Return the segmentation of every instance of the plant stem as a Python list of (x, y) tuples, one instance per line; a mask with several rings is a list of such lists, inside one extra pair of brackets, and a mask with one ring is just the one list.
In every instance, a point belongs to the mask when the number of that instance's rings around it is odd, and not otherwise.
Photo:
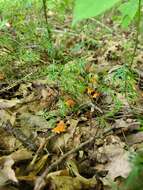
[(46, 1), (48, 0), (42, 0), (43, 4), (44, 15), (47, 28), (48, 35), (48, 39), (51, 40), (51, 32), (48, 21), (47, 10), (47, 6)]
[(141, 14), (141, 0), (138, 0), (138, 16), (136, 26), (137, 33), (136, 31), (135, 45), (133, 53), (132, 58), (130, 65), (130, 69), (131, 69), (134, 62), (134, 59), (136, 54), (139, 41), (138, 38), (139, 40), (140, 28)]

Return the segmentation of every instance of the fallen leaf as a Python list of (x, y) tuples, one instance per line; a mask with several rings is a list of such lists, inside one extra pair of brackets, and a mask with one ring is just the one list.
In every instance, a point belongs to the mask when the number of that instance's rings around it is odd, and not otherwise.
[(20, 100), (16, 99), (9, 100), (1, 99), (0, 100), (0, 109), (11, 108), (15, 106), (19, 103), (20, 103)]
[(131, 165), (129, 161), (129, 154), (126, 150), (125, 152), (122, 152), (117, 155), (114, 156), (111, 162), (108, 163), (105, 168), (109, 171), (107, 176), (106, 177), (114, 180), (116, 178), (120, 176), (124, 178), (127, 178), (131, 170)]
[(128, 135), (126, 138), (128, 144), (131, 145), (139, 143), (142, 143), (143, 141), (143, 132), (139, 132), (137, 133)]
[(67, 133), (62, 133), (62, 134), (58, 136), (54, 136), (56, 137), (50, 141), (50, 149), (52, 149), (52, 151), (57, 153), (57, 151), (58, 153), (60, 149), (61, 150), (66, 147), (71, 137), (71, 134)]
[(103, 163), (105, 163), (104, 168), (104, 170), (108, 171), (108, 173), (105, 178), (108, 179), (113, 180), (118, 177), (120, 177), (127, 178), (131, 170), (131, 164), (129, 160), (129, 152), (124, 149), (125, 144), (121, 141), (119, 137), (115, 136), (109, 136), (106, 140), (108, 141), (102, 146), (104, 147), (101, 147), (97, 150), (101, 153), (101, 157), (99, 157), (99, 161), (103, 160)]
[(32, 113), (23, 113), (19, 116), (18, 120), (19, 119), (22, 126), (26, 126), (37, 129), (39, 131), (43, 130), (42, 131), (46, 130), (46, 132), (49, 127), (48, 124), (49, 126), (49, 124), (46, 119), (45, 119), (40, 116), (31, 114)]
[(12, 125), (14, 125), (16, 117), (16, 112), (15, 112), (10, 115), (10, 113), (8, 111), (4, 110), (0, 110), (0, 126), (3, 122), (7, 122), (8, 119), (10, 121)]
[(24, 148), (25, 149), (20, 149), (16, 151), (11, 154), (12, 159), (16, 162), (24, 160), (27, 160), (32, 159), (32, 152)]
[(6, 184), (8, 184), (6, 183), (10, 180), (16, 183), (18, 183), (18, 181), (15, 175), (15, 173), (13, 169), (12, 168), (12, 167), (14, 163), (14, 161), (11, 156), (9, 156), (5, 157), (5, 159), (2, 167), (3, 167), (0, 172), (0, 180), (3, 180), (0, 182), (0, 186), (2, 186)]
[(97, 182), (95, 178), (90, 178), (88, 179), (83, 177), (79, 175), (75, 177), (69, 176), (65, 175), (67, 176), (55, 175), (53, 172), (53, 175), (48, 176), (50, 183), (51, 181), (50, 186), (55, 187), (52, 189), (56, 190), (56, 189), (60, 190), (62, 186), (62, 189), (65, 190), (75, 190), (92, 189), (96, 189), (97, 185)]
[(27, 176), (19, 176), (17, 177), (19, 181), (26, 181), (29, 182), (27, 181), (32, 182), (36, 180), (36, 176), (31, 174)]
[(54, 190), (58, 189), (60, 190), (61, 188), (60, 187), (65, 190), (82, 190), (82, 185), (79, 179), (71, 177), (72, 176), (52, 176), (51, 179), (51, 186), (56, 187), (52, 189), (54, 189)]
[(78, 146), (79, 142), (79, 141), (76, 139), (80, 137), (78, 135), (74, 135), (75, 133), (76, 128), (78, 124), (79, 120), (71, 119), (72, 120), (68, 120), (67, 124), (70, 124), (70, 126), (69, 126), (67, 131), (65, 132), (67, 133), (62, 133), (61, 135), (57, 136), (56, 135), (53, 141), (53, 138), (50, 142), (50, 148), (53, 150), (51, 151), (58, 152), (59, 152), (59, 148), (61, 150), (66, 147), (71, 148)]
[(34, 169), (32, 170), (35, 170), (31, 172), (31, 174), (35, 174), (36, 175), (37, 174), (42, 170), (46, 163), (48, 158), (48, 157), (47, 153), (46, 155), (42, 156), (40, 160), (36, 163), (35, 162)]
[(65, 128), (66, 127), (64, 122), (65, 121), (61, 120), (54, 129), (51, 130), (56, 133), (61, 133), (66, 131)]

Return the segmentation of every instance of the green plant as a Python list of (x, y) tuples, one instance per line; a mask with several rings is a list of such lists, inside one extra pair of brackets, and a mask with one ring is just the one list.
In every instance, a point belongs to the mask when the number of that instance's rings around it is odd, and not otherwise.
[(58, 108), (57, 116), (65, 117), (64, 116), (70, 111), (74, 111), (74, 109), (70, 108), (66, 105), (66, 101), (65, 97), (68, 96), (80, 104), (82, 101), (86, 87), (87, 87), (87, 82), (88, 72), (87, 74), (85, 70), (86, 62), (82, 59), (77, 59), (77, 60), (69, 62), (63, 65), (64, 64), (51, 64), (48, 66), (43, 68), (43, 71), (40, 71), (41, 75), (47, 77), (48, 84), (54, 85), (58, 87), (59, 87), (60, 91), (59, 98), (57, 104), (57, 110)]
[(98, 0), (92, 0), (88, 1), (82, 0), (76, 0), (75, 5), (74, 11), (73, 24), (77, 23), (77, 22), (91, 17), (100, 15), (107, 11), (109, 9), (110, 9), (118, 4), (119, 8), (115, 8), (120, 12), (121, 16), (120, 17), (121, 25), (122, 27), (127, 28), (131, 22), (135, 20), (136, 29), (135, 44), (133, 52), (131, 59), (129, 63), (125, 63), (122, 68), (117, 69), (111, 79), (114, 81), (119, 83), (119, 88), (122, 93), (125, 93), (126, 97), (131, 98), (136, 98), (135, 85), (136, 82), (132, 72), (132, 68), (138, 45), (139, 41), (138, 41), (140, 30), (141, 15), (142, 1), (140, 0), (134, 0), (124, 1), (124, 2), (120, 0), (108, 0), (110, 1), (103, 0), (102, 3)]
[(120, 20), (121, 19), (122, 26), (126, 27), (127, 26), (131, 23), (136, 15), (136, 14), (140, 12), (139, 8), (140, 6), (141, 0), (131, 0), (123, 2), (122, 0), (113, 0), (105, 1), (107, 0), (102, 0), (102, 5), (101, 2), (98, 0), (92, 0), (88, 1), (84, 0), (76, 0), (75, 4), (74, 15), (73, 23), (75, 23), (78, 21), (92, 17), (97, 16), (104, 13), (106, 11), (114, 6), (119, 5), (118, 11), (119, 10), (121, 14)]
[(76, 0), (75, 4), (74, 13), (73, 24), (74, 24), (79, 21), (102, 14), (106, 11), (114, 6), (119, 5), (119, 8), (117, 8), (121, 15), (120, 17), (121, 25), (126, 28), (127, 27), (128, 27), (130, 23), (134, 20), (136, 21), (136, 34), (135, 45), (133, 53), (132, 58), (130, 65), (130, 69), (132, 67), (138, 44), (138, 38), (140, 31), (141, 13), (142, 4), (142, 0), (131, 0), (123, 2), (122, 0), (113, 0), (105, 1), (107, 0), (102, 0), (102, 4), (99, 0), (92, 0), (88, 1), (84, 0)]
[(143, 184), (142, 178), (143, 176), (143, 150), (140, 151), (136, 154), (131, 154), (131, 155), (132, 171), (130, 173), (126, 181), (125, 182), (124, 187), (122, 187), (122, 190), (132, 189), (133, 190), (142, 190)]
[[(110, 84), (114, 91), (118, 86), (118, 91), (124, 94), (125, 94), (126, 98), (133, 100), (137, 97), (137, 93), (135, 88), (136, 80), (135, 82), (135, 77), (133, 75), (132, 68), (136, 54), (139, 41), (140, 28), (141, 18), (142, 0), (130, 0), (126, 1), (118, 0), (102, 0), (102, 4), (100, 0), (88, 0), (90, 1), (82, 0), (76, 0), (75, 4), (74, 13), (73, 24), (75, 24), (79, 21), (89, 18), (93, 17), (98, 16), (104, 13), (108, 10), (115, 6), (116, 8), (120, 13), (120, 23), (123, 28), (127, 28), (131, 23), (133, 20), (135, 24), (136, 33), (135, 38), (135, 45), (133, 51), (133, 53), (131, 59), (128, 63), (126, 63), (120, 68), (115, 71), (107, 80)], [(124, 187), (122, 187), (122, 189), (127, 190), (127, 189), (138, 190), (142, 190), (143, 185), (142, 181), (143, 165), (143, 153), (141, 152), (134, 157), (132, 164), (133, 162), (133, 168), (126, 181)], [(104, 117), (100, 118), (100, 122), (105, 123), (102, 125), (106, 125), (106, 118), (115, 116), (116, 111), (118, 112), (121, 106), (119, 101), (115, 98), (116, 102), (115, 110), (109, 111)], [(118, 5), (118, 9), (116, 5)]]
[[(12, 80), (18, 79), (23, 77), (30, 72), (35, 67), (38, 71), (48, 64), (48, 63), (59, 62), (65, 58), (59, 53), (63, 50), (58, 51), (54, 45), (53, 33), (54, 23), (59, 22), (61, 17), (65, 17), (63, 11), (69, 10), (73, 0), (55, 0), (40, 0), (12, 0), (0, 0), (0, 31), (1, 32), (0, 39), (0, 57), (1, 55), (0, 64), (0, 69), (4, 74), (7, 79)], [(55, 14), (57, 17), (48, 16), (49, 12)], [(33, 68), (28, 66), (34, 66)]]

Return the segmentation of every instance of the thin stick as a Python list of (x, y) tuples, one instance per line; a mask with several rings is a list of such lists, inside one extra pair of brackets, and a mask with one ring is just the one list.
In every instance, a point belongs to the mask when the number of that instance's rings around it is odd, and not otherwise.
[(7, 91), (13, 88), (24, 81), (26, 81), (28, 77), (29, 77), (35, 73), (37, 72), (37, 68), (35, 71), (33, 71), (22, 78), (17, 81), (16, 81), (10, 85), (1, 89), (0, 88), (0, 93)]
[(40, 145), (35, 154), (35, 155), (32, 160), (30, 164), (29, 168), (32, 168), (33, 167), (35, 163), (37, 158), (41, 152), (42, 152), (44, 147), (46, 146), (49, 141), (50, 140), (57, 135), (55, 134), (52, 135), (46, 138), (44, 142)]
[(113, 30), (103, 23), (99, 21), (94, 18), (90, 18), (90, 20), (95, 22), (103, 28), (104, 28), (112, 34), (116, 33), (114, 34), (117, 36), (119, 35)]
[(51, 32), (48, 21), (47, 8), (47, 6), (46, 1), (48, 0), (42, 0), (43, 4), (44, 15), (46, 24), (47, 31), (48, 33), (48, 37), (50, 41), (51, 38)]
[(131, 62), (130, 66), (130, 70), (131, 69), (134, 62), (134, 60), (138, 47), (139, 39), (140, 29), (141, 15), (141, 6), (142, 8), (141, 4), (141, 0), (139, 0), (138, 7), (138, 15), (136, 28), (137, 32), (136, 31), (135, 45), (133, 53)]

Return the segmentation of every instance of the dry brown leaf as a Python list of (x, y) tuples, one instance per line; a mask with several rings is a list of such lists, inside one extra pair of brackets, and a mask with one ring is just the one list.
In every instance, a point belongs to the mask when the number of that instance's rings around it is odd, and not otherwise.
[(43, 155), (40, 160), (36, 163), (35, 163), (34, 167), (34, 171), (31, 172), (36, 175), (38, 173), (41, 171), (47, 162), (48, 156), (48, 154), (44, 155)]
[(60, 149), (60, 151), (66, 146), (67, 146), (69, 139), (70, 141), (71, 135), (72, 134), (66, 133), (62, 133), (61, 135), (57, 136), (53, 139), (52, 140), (50, 143), (50, 149), (51, 147), (52, 151), (57, 152), (59, 152)]
[(10, 180), (16, 183), (18, 183), (18, 181), (15, 175), (15, 173), (13, 169), (12, 168), (13, 164), (15, 163), (11, 156), (9, 156), (5, 157), (5, 158), (2, 168), (0, 172), (0, 177), (2, 180), (2, 182), (0, 182), (0, 186), (3, 186), (4, 185)]
[(27, 176), (18, 176), (17, 179), (23, 181), (28, 181), (33, 182), (38, 178), (34, 175), (31, 175), (31, 174)]
[(56, 189), (60, 190), (62, 186), (63, 188), (61, 189), (66, 190), (82, 190), (82, 185), (80, 181), (76, 178), (73, 178), (69, 176), (55, 176), (51, 177), (51, 185), (49, 185), (53, 187), (53, 190), (57, 190)]
[(128, 144), (131, 145), (139, 143), (142, 143), (143, 141), (143, 132), (142, 131), (134, 134), (132, 134), (128, 135), (126, 139)]
[(36, 130), (41, 131), (42, 129), (42, 131), (46, 130), (46, 132), (49, 127), (48, 125), (49, 125), (46, 119), (45, 119), (40, 116), (31, 114), (32, 113), (23, 113), (19, 116), (18, 120), (19, 119), (22, 126), (26, 126), (30, 128), (30, 127), (35, 129)]
[(131, 170), (131, 166), (129, 160), (129, 152), (124, 149), (124, 145), (126, 145), (122, 142), (120, 140), (117, 136), (110, 136), (111, 138), (107, 140), (108, 142), (103, 145), (104, 146), (98, 149), (100, 150), (98, 150), (101, 154), (102, 155), (99, 159), (100, 161), (100, 159), (104, 160), (104, 163), (108, 163), (103, 166), (105, 166), (104, 169), (109, 172), (108, 173), (106, 177), (106, 179), (114, 180), (116, 178), (122, 176), (120, 177), (127, 178), (129, 174), (129, 173)]
[(33, 153), (30, 151), (24, 148), (25, 149), (21, 149), (16, 151), (11, 154), (12, 159), (16, 162), (23, 160), (31, 159), (33, 157)]
[(9, 100), (1, 99), (0, 100), (0, 109), (2, 109), (11, 108), (15, 106), (19, 103), (20, 103), (20, 100), (16, 99)]
[(108, 170), (109, 171), (107, 176), (106, 177), (110, 179), (114, 179), (113, 180), (116, 178), (122, 176), (120, 177), (127, 178), (131, 170), (131, 166), (129, 162), (129, 154), (126, 150), (124, 153), (122, 152), (114, 156), (114, 157), (111, 162), (110, 162), (105, 166), (105, 170)]
[(79, 140), (77, 143), (77, 137), (78, 139), (77, 135), (75, 135), (76, 128), (78, 124), (79, 120), (71, 119), (69, 121), (68, 119), (68, 124), (70, 124), (66, 133), (63, 133), (58, 136), (56, 136), (54, 140), (51, 140), (50, 145), (52, 150), (56, 152), (63, 149), (63, 147), (74, 148), (72, 147), (78, 146), (79, 142)]
[(0, 110), (0, 126), (1, 124), (1, 123), (6, 122), (7, 122), (8, 119), (10, 121), (12, 125), (14, 125), (16, 117), (16, 112), (13, 112), (11, 115), (8, 111), (4, 110)]

